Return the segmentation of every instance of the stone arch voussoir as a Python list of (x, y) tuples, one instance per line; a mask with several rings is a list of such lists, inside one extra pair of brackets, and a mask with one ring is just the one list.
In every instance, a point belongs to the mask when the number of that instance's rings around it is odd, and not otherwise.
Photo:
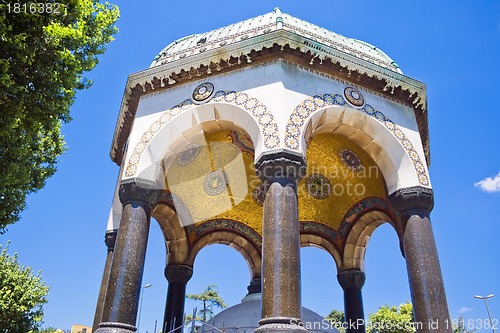
[(364, 213), (354, 221), (347, 235), (344, 247), (342, 265), (341, 270), (359, 270), (364, 271), (364, 267), (366, 250), (369, 240), (374, 231), (381, 225), (387, 223), (391, 224), (399, 237), (399, 231), (397, 226), (386, 212), (382, 210), (371, 210)]
[(212, 220), (190, 228), (198, 237), (191, 247), (188, 260), (188, 264), (193, 268), (196, 257), (201, 250), (205, 247), (212, 244), (222, 244), (229, 245), (240, 253), (244, 258), (248, 265), (250, 272), (250, 279), (261, 278), (261, 265), (262, 259), (261, 255), (262, 241), (261, 236), (251, 228), (239, 222), (231, 220)]
[(341, 267), (340, 266), (342, 262), (342, 257), (340, 252), (336, 245), (331, 240), (324, 236), (306, 231), (302, 227), (300, 238), (301, 247), (316, 247), (320, 248), (324, 250), (330, 254), (334, 260), (337, 267)]

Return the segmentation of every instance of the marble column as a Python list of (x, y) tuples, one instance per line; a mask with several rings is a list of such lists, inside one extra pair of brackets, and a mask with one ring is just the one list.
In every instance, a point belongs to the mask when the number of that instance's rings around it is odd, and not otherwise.
[(96, 332), (101, 333), (132, 333), (136, 331), (136, 322), (139, 297), (141, 289), (142, 279), (150, 221), (151, 212), (157, 201), (161, 191), (153, 189), (153, 184), (143, 180), (133, 179), (124, 181), (120, 184), (119, 195), (123, 209), (111, 266), (107, 291), (104, 303), (102, 319)]
[(256, 332), (307, 332), (303, 327), (301, 319), (300, 241), (300, 229), (298, 216), (297, 187), (298, 180), (305, 174), (305, 160), (288, 154), (278, 154), (273, 156), (267, 156), (256, 164), (257, 171), (262, 180), (267, 191), (264, 202), (263, 218), (262, 269), (262, 318)]
[(363, 303), (362, 294), (362, 288), (365, 282), (365, 273), (359, 270), (348, 270), (339, 272), (337, 276), (339, 283), (343, 289), (344, 293), (344, 310), (347, 333), (365, 333), (366, 329), (365, 324)]
[(106, 231), (105, 238), (105, 243), (107, 247), (107, 253), (103, 275), (98, 298), (94, 320), (93, 324), (92, 331), (93, 332), (97, 330), (98, 326), (102, 319), (103, 309), (109, 278), (111, 266), (116, 239), (117, 233), (117, 229), (115, 229)]
[(190, 266), (175, 264), (169, 264), (165, 269), (165, 276), (169, 282), (168, 286), (166, 303), (163, 326), (163, 332), (169, 332), (175, 329), (175, 332), (182, 332), (182, 328), (180, 328), (184, 323), (184, 314), (186, 291), (187, 282), (189, 281), (193, 274), (193, 270)]
[(402, 245), (406, 261), (412, 299), (415, 323), (418, 333), (437, 332), (452, 332), (451, 324), (442, 276), (435, 242), (430, 220), (430, 212), (433, 207), (433, 193), (431, 189), (418, 186), (398, 190), (390, 196), (391, 204), (403, 229)]

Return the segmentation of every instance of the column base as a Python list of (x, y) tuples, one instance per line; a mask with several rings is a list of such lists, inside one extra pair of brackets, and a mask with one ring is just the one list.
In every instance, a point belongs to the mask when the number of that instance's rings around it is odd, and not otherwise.
[(266, 333), (270, 332), (275, 333), (283, 332), (294, 333), (307, 333), (308, 331), (304, 328), (304, 324), (302, 320), (298, 318), (280, 317), (273, 317), (269, 318), (266, 318), (259, 321), (260, 327), (255, 330), (254, 333)]
[(104, 322), (99, 324), (99, 328), (95, 331), (92, 333), (134, 333), (138, 330), (135, 326), (122, 323), (112, 322)]

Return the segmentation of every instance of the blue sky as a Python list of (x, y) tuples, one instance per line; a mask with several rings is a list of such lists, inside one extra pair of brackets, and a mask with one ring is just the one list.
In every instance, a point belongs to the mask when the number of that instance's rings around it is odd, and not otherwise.
[[(245, 3), (224, 0), (215, 2), (185, 1), (116, 1), (121, 10), (120, 31), (95, 70), (88, 74), (95, 82), (89, 90), (79, 93), (72, 110), (73, 121), (63, 129), (68, 145), (68, 152), (61, 156), (58, 171), (41, 191), (30, 196), (21, 220), (0, 237), (1, 245), (11, 239), (10, 252), (18, 252), (20, 262), (42, 272), (43, 278), (50, 287), (49, 302), (45, 308), (45, 326), (68, 328), (77, 323), (91, 325), (93, 318), (105, 257), (104, 234), (118, 170), (108, 155), (127, 75), (147, 68), (159, 50), (174, 40), (187, 35), (206, 31), (268, 12), (278, 5), (284, 12), (344, 35), (366, 41), (381, 48), (399, 64), (405, 74), (427, 84), (432, 163), (430, 170), (435, 196), (435, 208), (431, 215), (452, 319), (462, 311), (467, 319), (486, 319), (485, 303), (473, 298), (474, 294), (498, 294), (490, 303), (493, 318), (500, 319), (499, 259), (500, 209), (500, 191), (486, 192), (474, 184), (488, 177), (494, 178), (500, 172), (500, 103), (497, 103), (500, 73), (500, 1), (350, 1), (258, 1)], [(367, 281), (364, 288), (365, 313), (373, 312), (382, 304), (396, 305), (410, 299), (405, 263), (400, 253), (396, 235), (388, 225), (383, 225), (374, 234), (369, 244), (366, 261)], [(195, 264), (195, 273), (188, 285), (188, 293), (200, 293), (208, 284), (217, 284), (226, 303), (233, 306), (245, 295), (249, 274), (244, 259), (232, 248), (213, 245), (202, 250)], [(333, 261), (328, 254), (318, 249), (302, 248), (303, 304), (325, 316), (333, 309), (342, 309), (343, 300)], [(141, 332), (153, 332), (154, 321), (162, 322), (167, 284), (163, 276), (165, 251), (158, 224), (152, 223), (143, 284), (152, 283), (151, 288), (145, 290), (141, 321)], [(195, 305), (189, 300), (185, 310), (189, 313)], [(493, 178), (487, 185), (495, 189)]]

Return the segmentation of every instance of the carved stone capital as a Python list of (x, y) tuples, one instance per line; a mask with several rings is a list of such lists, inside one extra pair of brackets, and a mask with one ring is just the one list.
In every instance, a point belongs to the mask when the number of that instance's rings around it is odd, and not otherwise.
[(163, 190), (157, 188), (156, 184), (150, 181), (142, 179), (136, 178), (133, 178), (121, 181), (119, 191), (119, 197), (122, 204), (123, 205), (134, 202), (141, 202), (145, 204), (151, 208), (154, 208), (161, 197)]
[(356, 288), (361, 289), (363, 286), (365, 282), (366, 277), (365, 273), (359, 270), (346, 270), (338, 273), (337, 278), (339, 282), (339, 283), (343, 289), (352, 288)]
[(425, 211), (426, 213), (430, 213), (434, 205), (434, 198), (432, 189), (419, 186), (403, 188), (395, 192), (389, 196), (389, 200), (396, 214), (400, 216), (409, 212), (414, 211)]
[(301, 156), (284, 152), (279, 152), (277, 153), (267, 154), (262, 156), (255, 164), (257, 174), (261, 179), (264, 182), (269, 184), (273, 182), (290, 182), (297, 183), (306, 173), (306, 160)]
[(186, 284), (189, 281), (193, 274), (193, 268), (185, 265), (181, 265), (171, 264), (166, 267), (164, 272), (167, 279), (169, 283), (174, 282), (182, 283)]
[(105, 242), (108, 251), (113, 251), (115, 246), (118, 229), (114, 229), (112, 230), (107, 230), (105, 236)]

